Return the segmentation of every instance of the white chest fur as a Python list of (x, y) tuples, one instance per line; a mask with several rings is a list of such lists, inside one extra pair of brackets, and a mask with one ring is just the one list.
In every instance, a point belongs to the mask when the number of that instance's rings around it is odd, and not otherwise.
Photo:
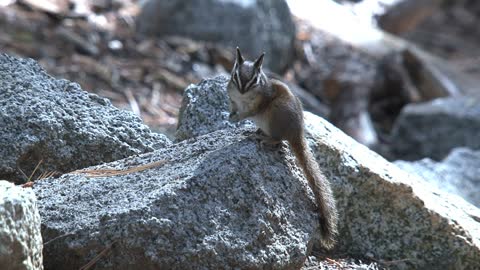
[(247, 118), (255, 123), (257, 127), (261, 129), (264, 133), (269, 134), (268, 120), (266, 118), (263, 114), (256, 114), (252, 115), (252, 112), (258, 111), (258, 108), (261, 96), (257, 91), (249, 91), (243, 94), (239, 92), (235, 86), (229, 85), (228, 89), (228, 93), (231, 100), (234, 104), (237, 111), (240, 115), (244, 114), (249, 115)]
[(228, 90), (228, 93), (232, 102), (236, 105), (236, 109), (237, 109), (239, 113), (243, 113), (247, 112), (252, 111), (253, 107), (255, 104), (255, 100), (257, 96), (257, 94), (252, 92), (249, 92), (242, 94), (234, 87), (230, 87)]

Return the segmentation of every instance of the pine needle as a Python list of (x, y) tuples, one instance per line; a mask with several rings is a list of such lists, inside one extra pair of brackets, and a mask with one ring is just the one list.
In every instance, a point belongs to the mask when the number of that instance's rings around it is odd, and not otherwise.
[(165, 164), (168, 161), (164, 160), (154, 162), (147, 164), (120, 170), (118, 169), (102, 169), (82, 170), (78, 170), (70, 173), (75, 174), (83, 174), (87, 177), (93, 178), (100, 177), (107, 177), (111, 176), (124, 175), (136, 172), (144, 171), (145, 170)]
[(42, 164), (43, 160), (42, 158), (37, 164), (36, 166), (29, 177), (28, 176), (27, 182), (33, 181), (32, 180), (32, 179), (35, 173), (41, 164)]
[(112, 247), (117, 241), (115, 241), (113, 242), (102, 250), (101, 252), (85, 265), (80, 268), (79, 270), (87, 270), (89, 269), (97, 263), (101, 258), (105, 257)]

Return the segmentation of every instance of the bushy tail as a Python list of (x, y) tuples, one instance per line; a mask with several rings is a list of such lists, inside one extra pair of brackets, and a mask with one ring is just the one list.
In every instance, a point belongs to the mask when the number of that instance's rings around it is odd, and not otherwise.
[(296, 157), (299, 164), (302, 168), (310, 186), (313, 191), (317, 204), (319, 210), (320, 218), (321, 234), (322, 238), (321, 243), (324, 248), (330, 249), (334, 246), (337, 233), (338, 214), (336, 208), (335, 202), (329, 182), (322, 173), (307, 144), (306, 140), (302, 138), (302, 140), (294, 142), (292, 141), (288, 141)]

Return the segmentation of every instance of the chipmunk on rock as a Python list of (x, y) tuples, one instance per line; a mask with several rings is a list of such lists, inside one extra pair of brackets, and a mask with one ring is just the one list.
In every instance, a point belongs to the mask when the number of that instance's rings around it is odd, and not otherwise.
[(238, 47), (236, 53), (236, 59), (227, 88), (230, 99), (230, 120), (237, 121), (244, 119), (251, 119), (265, 135), (264, 142), (271, 144), (278, 144), (283, 140), (287, 140), (296, 157), (297, 161), (302, 169), (315, 196), (316, 202), (320, 213), (321, 239), (322, 246), (328, 249), (332, 248), (335, 242), (335, 237), (337, 233), (337, 226), (338, 216), (329, 181), (324, 177), (309, 148), (304, 135), (304, 124), (302, 103), (292, 93), (287, 85), (277, 80), (269, 79), (262, 70), (262, 65), (265, 52), (253, 62), (244, 60)]

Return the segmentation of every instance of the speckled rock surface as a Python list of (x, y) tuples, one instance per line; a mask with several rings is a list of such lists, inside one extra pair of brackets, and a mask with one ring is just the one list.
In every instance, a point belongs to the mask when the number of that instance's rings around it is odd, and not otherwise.
[(66, 172), (93, 165), (116, 160), (132, 155), (151, 151), (169, 144), (168, 139), (163, 135), (153, 133), (133, 113), (120, 110), (112, 106), (108, 100), (82, 90), (79, 85), (65, 80), (58, 80), (50, 76), (33, 60), (13, 58), (5, 54), (0, 54), (0, 157), (0, 178), (16, 182), (24, 182), (25, 178), (20, 170), (29, 176), (38, 163), (43, 160), (36, 175), (49, 171)]
[(396, 161), (395, 164), (404, 170), (420, 176), (427, 181), (442, 190), (459, 196), (478, 207), (480, 207), (480, 151), (476, 151), (466, 148), (455, 148), (443, 161), (437, 162), (430, 159), (423, 159), (419, 161), (412, 162), (402, 161)]
[(313, 256), (309, 256), (301, 270), (344, 270), (348, 269), (359, 270), (384, 270), (388, 269), (379, 262), (375, 262), (371, 260), (347, 258), (331, 258), (331, 256), (327, 256), (332, 259), (326, 260), (327, 259), (322, 260)]
[(480, 123), (480, 98), (476, 97), (450, 97), (437, 99), (430, 102), (418, 104), (409, 104), (403, 109), (396, 122), (392, 134), (393, 152), (396, 159), (405, 160), (418, 160), (427, 157), (437, 160), (441, 160), (449, 154), (451, 150), (457, 147), (467, 147), (476, 150), (480, 149), (480, 141), (479, 137)]
[(249, 59), (259, 56), (264, 51), (270, 56), (282, 56), (280, 57), (265, 57), (265, 65), (274, 71), (279, 72), (283, 71), (290, 62), (294, 54), (295, 26), (292, 19), (289, 8), (285, 0), (204, 0), (200, 1), (182, 0), (172, 0), (168, 1), (158, 0), (144, 0), (142, 4), (142, 11), (137, 18), (137, 25), (140, 32), (151, 34), (164, 35), (186, 36), (195, 39), (222, 43), (234, 48), (238, 45)]
[(311, 145), (325, 174), (332, 182), (340, 216), (340, 238), (339, 249), (352, 254), (361, 254), (378, 260), (397, 261), (392, 267), (402, 269), (480, 269), (480, 210), (456, 196), (452, 196), (429, 185), (422, 179), (406, 172), (359, 144), (323, 119), (307, 113), (306, 120)]
[(234, 127), (236, 125), (228, 121), (229, 115), (229, 106), (226, 88), (229, 79), (225, 76), (219, 76), (215, 78), (204, 80), (197, 85), (191, 85), (184, 91), (182, 103), (180, 110), (177, 130), (175, 136), (178, 141), (202, 135), (221, 129)]
[(314, 234), (318, 228), (313, 196), (301, 173), (294, 164), (294, 158), (285, 150), (262, 150), (258, 142), (250, 138), (251, 132), (247, 130), (228, 129), (215, 132), (195, 139), (187, 140), (160, 150), (108, 164), (101, 167), (123, 168), (164, 160), (165, 164), (139, 172), (105, 178), (89, 178), (84, 175), (65, 175), (57, 179), (41, 180), (33, 186), (39, 201), (39, 208), (43, 223), (42, 232), (45, 241), (51, 241), (44, 249), (45, 269), (77, 269), (85, 264), (113, 242), (112, 252), (97, 263), (95, 269), (297, 269), (301, 267), (309, 251)]
[(26, 189), (16, 186), (4, 180), (0, 180), (0, 268), (3, 270), (39, 270), (43, 269), (42, 249), (42, 239), (40, 231), (40, 216), (37, 207), (37, 203), (35, 195), (31, 189)]
[[(324, 173), (332, 182), (340, 215), (340, 233), (338, 251), (388, 261), (397, 261), (391, 266), (400, 269), (480, 269), (480, 210), (461, 199), (443, 192), (428, 184), (419, 177), (406, 172), (359, 144), (323, 119), (306, 112), (306, 119), (308, 138)], [(198, 99), (207, 97), (199, 96), (195, 102), (203, 102)]]

